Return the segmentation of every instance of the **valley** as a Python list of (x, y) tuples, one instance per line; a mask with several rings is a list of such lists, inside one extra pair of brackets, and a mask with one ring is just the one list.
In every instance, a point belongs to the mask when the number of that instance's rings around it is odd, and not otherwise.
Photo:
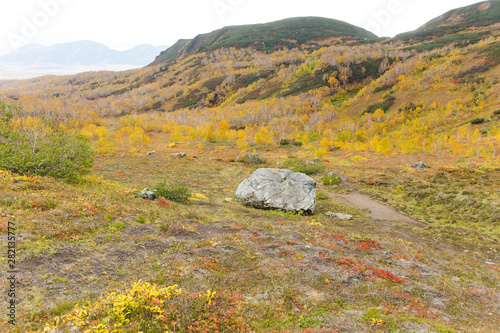
[[(0, 317), (1, 332), (483, 332), (497, 332), (500, 325), (500, 159), (500, 1), (493, 0), (454, 10), (413, 31), (390, 38), (380, 38), (365, 30), (340, 21), (322, 18), (296, 18), (260, 25), (229, 27), (174, 44), (144, 68), (0, 81), (0, 238), (7, 249), (10, 224), (16, 225), (17, 325), (9, 324), (7, 316)], [(307, 174), (317, 182), (316, 208), (313, 214), (276, 210), (260, 210), (242, 205), (233, 197), (239, 184), (259, 168), (283, 168)], [(148, 201), (135, 196), (145, 188), (158, 190), (160, 198)], [(331, 212), (352, 215), (350, 221), (332, 217)], [(3, 269), (0, 280), (7, 281), (7, 269)]]

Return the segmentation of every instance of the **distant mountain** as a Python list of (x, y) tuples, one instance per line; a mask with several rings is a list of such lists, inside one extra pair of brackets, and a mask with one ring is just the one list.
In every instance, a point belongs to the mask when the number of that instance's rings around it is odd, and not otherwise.
[[(448, 44), (455, 41), (453, 35), (460, 33), (462, 35), (456, 36), (456, 42), (463, 44), (469, 44), (477, 42), (484, 37), (489, 35), (493, 29), (498, 30), (498, 25), (500, 22), (500, 0), (490, 0), (459, 8), (450, 11), (430, 21), (415, 31), (408, 32), (397, 35), (395, 38), (406, 42), (410, 41), (419, 42), (432, 41), (437, 46)], [(468, 29), (471, 30), (469, 34), (464, 34)]]
[(102, 44), (90, 41), (80, 41), (76, 42), (64, 43), (46, 47), (38, 44), (29, 44), (8, 55), (0, 56), (0, 64), (35, 67), (33, 66), (43, 67), (47, 65), (76, 66), (122, 65), (134, 65), (141, 67), (146, 65), (155, 59), (155, 57), (167, 46), (140, 45), (125, 51), (120, 51), (114, 50)]
[(170, 48), (161, 53), (151, 65), (156, 65), (168, 62), (179, 56), (183, 56), (200, 52), (209, 51), (224, 47), (244, 48), (249, 47), (263, 51), (272, 51), (284, 47), (293, 48), (331, 38), (336, 38), (354, 40), (371, 40), (379, 38), (369, 31), (338, 20), (316, 17), (302, 17), (287, 19), (269, 23), (252, 25), (230, 26), (205, 34), (201, 34), (190, 40), (180, 40)]

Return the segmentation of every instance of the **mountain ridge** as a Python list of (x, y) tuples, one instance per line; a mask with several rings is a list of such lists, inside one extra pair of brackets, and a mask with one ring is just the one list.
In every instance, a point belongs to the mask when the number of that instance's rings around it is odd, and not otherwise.
[(192, 39), (181, 39), (170, 48), (161, 53), (150, 66), (166, 63), (178, 57), (206, 51), (211, 51), (224, 47), (233, 47), (240, 48), (251, 47), (261, 51), (267, 51), (276, 50), (284, 47), (289, 48), (298, 47), (310, 42), (333, 37), (342, 38), (350, 38), (356, 40), (378, 39), (376, 35), (364, 29), (339, 20), (320, 17), (297, 17), (260, 24), (229, 26), (196, 36)]
[(7, 55), (0, 56), (0, 64), (14, 64), (24, 66), (32, 66), (36, 64), (79, 65), (132, 65), (143, 66), (151, 62), (158, 53), (166, 47), (164, 46), (155, 46), (147, 44), (138, 45), (130, 49), (123, 51), (114, 50), (103, 44), (87, 40), (72, 42), (60, 43), (49, 46), (45, 46), (38, 44), (29, 44)]
[[(425, 23), (419, 28), (415, 30), (399, 34), (393, 38), (396, 40), (422, 42), (432, 40), (436, 41), (437, 39), (452, 35), (470, 30), (478, 35), (472, 36), (466, 36), (470, 43), (479, 41), (482, 37), (491, 32), (487, 29), (496, 30), (500, 30), (500, 0), (491, 0), (476, 3), (471, 5), (453, 9)], [(456, 38), (458, 43), (460, 38)]]

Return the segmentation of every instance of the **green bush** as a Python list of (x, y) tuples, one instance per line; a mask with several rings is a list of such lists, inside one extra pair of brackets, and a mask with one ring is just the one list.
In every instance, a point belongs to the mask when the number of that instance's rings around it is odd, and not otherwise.
[(286, 166), (294, 166), (293, 171), (303, 173), (307, 175), (311, 175), (323, 172), (326, 168), (322, 165), (314, 163), (308, 163), (302, 160), (298, 159), (289, 159), (283, 163), (285, 167)]
[(388, 96), (381, 102), (369, 105), (362, 114), (370, 114), (375, 112), (376, 110), (381, 109), (385, 112), (387, 112), (394, 103), (396, 99), (394, 96)]
[[(141, 215), (139, 215), (138, 217), (137, 215), (136, 221), (139, 223), (143, 224), (147, 222), (146, 218)], [(120, 223), (124, 224), (122, 223), (124, 222), (119, 221), (114, 224), (116, 225)]]
[(306, 165), (302, 165), (295, 168), (294, 169), (295, 172), (299, 172), (303, 173), (307, 175), (311, 175), (323, 172), (325, 169), (325, 167), (321, 165), (315, 164), (304, 164)]
[(71, 180), (76, 180), (88, 172), (94, 163), (92, 150), (89, 142), (84, 136), (65, 132), (61, 129), (48, 127), (47, 131), (23, 130), (15, 128), (12, 122), (13, 114), (5, 111), (6, 105), (0, 101), (0, 111), (4, 111), (0, 123), (0, 169), (6, 170), (23, 175), (32, 175), (47, 176), (58, 179)]
[(321, 180), (323, 185), (328, 186), (333, 185), (337, 185), (341, 184), (341, 181), (337, 176), (333, 175), (326, 175), (328, 176), (324, 176)]
[(291, 140), (285, 139), (281, 139), (280, 144), (282, 146), (286, 146), (291, 144)]
[(268, 163), (267, 159), (260, 157), (257, 155), (250, 155), (242, 158), (241, 161), (246, 164), (259, 165)]
[(500, 109), (493, 112), (495, 113), (493, 114), (500, 115)]
[(385, 84), (381, 86), (375, 88), (374, 93), (376, 93), (391, 89), (395, 86), (395, 83), (388, 83), (390, 84)]
[(158, 196), (166, 199), (172, 201), (180, 203), (187, 203), (191, 195), (191, 194), (187, 186), (182, 185), (178, 184), (167, 185), (165, 181), (163, 181), (155, 185), (154, 189), (158, 191)]
[(485, 119), (483, 118), (477, 118), (473, 120), (472, 119), (471, 124), (480, 124), (484, 123)]

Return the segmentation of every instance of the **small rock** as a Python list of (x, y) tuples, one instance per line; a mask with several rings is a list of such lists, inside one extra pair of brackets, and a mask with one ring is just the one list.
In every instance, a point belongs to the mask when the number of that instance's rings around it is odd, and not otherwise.
[(235, 158), (234, 161), (235, 163), (240, 161), (240, 157), (239, 156)]
[(312, 161), (315, 163), (319, 163), (322, 162), (322, 159), (318, 158), (316, 158)]
[(324, 214), (326, 215), (324, 216), (335, 218), (342, 220), (350, 220), (354, 217), (351, 215), (340, 213), (328, 212)]
[(157, 154), (156, 151), (150, 151), (148, 152), (147, 153), (148, 156), (156, 155)]
[(256, 153), (246, 153), (244, 157), (246, 159), (250, 159), (257, 158), (260, 156)]
[(329, 177), (331, 177), (335, 176), (335, 173), (334, 172), (330, 172), (326, 175)]
[(183, 158), (187, 156), (186, 153), (182, 152), (178, 152), (180, 153), (170, 154), (171, 157)]
[(414, 164), (410, 167), (420, 169), (430, 168), (429, 166), (422, 162), (419, 162)]
[(310, 165), (313, 164), (317, 164), (315, 162), (311, 161), (306, 161), (305, 163)]
[(278, 167), (282, 167), (283, 165), (279, 162), (275, 165)]
[(225, 197), (224, 202), (232, 202), (233, 199), (231, 198), (226, 198)]
[(145, 199), (153, 201), (154, 200), (158, 198), (158, 195), (156, 190), (154, 191), (152, 191), (147, 188), (146, 188), (136, 195), (136, 197)]

